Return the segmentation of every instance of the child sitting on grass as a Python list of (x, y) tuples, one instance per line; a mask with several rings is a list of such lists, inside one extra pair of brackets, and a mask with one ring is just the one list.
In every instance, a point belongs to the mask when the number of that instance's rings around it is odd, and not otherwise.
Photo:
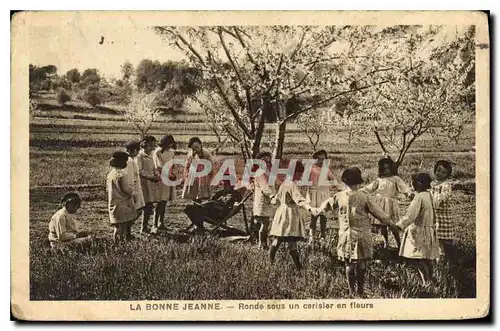
[(73, 249), (80, 248), (82, 249), (89, 245), (91, 241), (91, 236), (85, 231), (78, 231), (78, 224), (75, 218), (75, 215), (81, 205), (81, 199), (78, 193), (72, 192), (64, 195), (61, 200), (62, 208), (55, 213), (52, 217), (49, 224), (49, 233), (48, 238), (52, 248), (64, 249), (66, 248)]
[(423, 285), (427, 285), (433, 278), (433, 260), (437, 259), (439, 255), (439, 245), (437, 240), (436, 231), (434, 220), (433, 198), (429, 190), (431, 187), (431, 177), (426, 173), (420, 173), (412, 177), (413, 186), (418, 193), (412, 201), (406, 213), (396, 225), (399, 228), (404, 231), (399, 255), (411, 260), (419, 272), (422, 280)]
[(373, 259), (373, 244), (371, 231), (372, 225), (370, 215), (374, 216), (384, 225), (394, 229), (394, 225), (390, 221), (390, 215), (382, 210), (372, 197), (363, 192), (360, 188), (363, 182), (360, 169), (356, 167), (352, 167), (345, 170), (342, 175), (342, 181), (347, 185), (346, 189), (338, 193), (333, 197), (323, 202), (320, 207), (313, 210), (313, 215), (317, 215), (329, 208), (333, 209), (338, 207), (339, 230), (339, 237), (337, 247), (337, 254), (339, 259), (345, 263), (346, 278), (347, 278), (350, 295), (354, 295), (356, 286), (358, 296), (364, 295), (364, 284), (366, 265), (366, 261)]
[(137, 213), (133, 197), (134, 192), (133, 187), (133, 183), (129, 179), (130, 177), (126, 170), (127, 164), (129, 156), (126, 152), (118, 151), (113, 154), (110, 163), (112, 168), (107, 177), (108, 207), (110, 222), (114, 229), (113, 239), (115, 243), (121, 240), (128, 240), (131, 238), (128, 234), (129, 224), (135, 220), (137, 216)]

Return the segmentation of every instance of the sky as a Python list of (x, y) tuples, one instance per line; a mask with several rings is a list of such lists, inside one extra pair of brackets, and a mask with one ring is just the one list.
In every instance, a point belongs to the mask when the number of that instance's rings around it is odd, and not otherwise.
[[(126, 61), (130, 61), (135, 67), (143, 59), (157, 60), (161, 62), (169, 60), (180, 60), (184, 58), (181, 52), (168, 46), (152, 29), (132, 24), (118, 24), (114, 26), (108, 22), (98, 22), (82, 25), (72, 20), (57, 26), (32, 26), (29, 40), (30, 46), (29, 63), (39, 66), (53, 64), (58, 68), (58, 74), (62, 74), (75, 67), (81, 72), (88, 68), (95, 68), (99, 70), (100, 74), (109, 79), (121, 77), (120, 66)], [(446, 26), (442, 33), (443, 39), (455, 38), (457, 31), (457, 26)], [(459, 27), (460, 32), (463, 33), (466, 27)], [(105, 38), (101, 45), (101, 36)]]
[[(81, 72), (88, 68), (95, 68), (107, 78), (120, 77), (120, 65), (129, 60), (135, 66), (143, 59), (158, 60), (162, 62), (169, 60), (179, 60), (183, 58), (180, 52), (170, 47), (157, 35), (150, 29), (136, 26), (110, 26), (108, 22), (107, 26), (94, 25), (78, 26), (74, 24), (53, 27), (49, 26), (42, 26), (32, 27), (29, 40), (30, 46), (29, 63), (39, 66), (52, 64), (56, 66), (60, 75), (73, 68), (77, 68)], [(101, 36), (104, 36), (104, 42), (100, 45)]]

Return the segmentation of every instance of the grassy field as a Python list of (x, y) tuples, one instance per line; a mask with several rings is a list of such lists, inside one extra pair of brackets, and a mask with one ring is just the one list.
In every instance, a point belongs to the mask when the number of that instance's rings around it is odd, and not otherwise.
[[(54, 300), (227, 299), (269, 299), (344, 298), (348, 296), (343, 268), (335, 257), (336, 231), (337, 223), (335, 217), (328, 220), (328, 245), (321, 249), (313, 249), (304, 244), (300, 245), (300, 254), (306, 268), (301, 274), (296, 273), (285, 250), (278, 253), (276, 266), (270, 266), (266, 254), (250, 242), (229, 242), (216, 236), (200, 236), (192, 238), (173, 234), (176, 230), (187, 227), (188, 221), (182, 210), (187, 202), (179, 200), (168, 207), (167, 215), (169, 231), (119, 247), (112, 247), (110, 240), (112, 230), (108, 224), (106, 193), (104, 187), (105, 174), (110, 170), (106, 162), (114, 150), (136, 135), (116, 114), (107, 114), (74, 107), (72, 115), (58, 109), (64, 115), (56, 116), (49, 107), (30, 124), (30, 295), (33, 300)], [(472, 190), (458, 190), (453, 197), (453, 217), (456, 222), (458, 259), (451, 263), (439, 263), (436, 274), (439, 283), (432, 287), (420, 287), (417, 272), (399, 259), (395, 251), (386, 251), (380, 248), (381, 237), (375, 234), (376, 248), (375, 260), (369, 265), (366, 285), (369, 298), (464, 297), (475, 297), (475, 197)], [(68, 186), (90, 184), (96, 187), (79, 189), (85, 203), (77, 216), (83, 227), (95, 234), (96, 239), (91, 251), (84, 253), (71, 252), (64, 255), (51, 252), (46, 239), (49, 217), (59, 208), (58, 199), (71, 188), (53, 186)], [(422, 170), (430, 172), (435, 161), (440, 158), (449, 159), (455, 163), (454, 177), (466, 183), (473, 183), (475, 175), (475, 155), (471, 150), (474, 143), (473, 134), (471, 130), (459, 145), (447, 142), (439, 143), (427, 135), (417, 142), (400, 168), (401, 177), (407, 181), (422, 161)], [(371, 136), (349, 144), (345, 130), (339, 129), (338, 133), (324, 137), (319, 147), (330, 152), (332, 168), (337, 176), (348, 166), (360, 166), (367, 181), (376, 177), (376, 162), (381, 152)], [(180, 143), (179, 158), (184, 154), (186, 141), (191, 136), (200, 136), (210, 148), (217, 140), (196, 116), (189, 115), (182, 123), (173, 123), (171, 118), (163, 118), (153, 126), (152, 133), (158, 137), (164, 134), (173, 134)], [(294, 125), (289, 125), (285, 153), (287, 157), (308, 157), (311, 149)], [(236, 147), (226, 146), (217, 158), (218, 162), (236, 152)], [(229, 223), (243, 229), (243, 219), (239, 215)], [(400, 207), (403, 213), (408, 205), (406, 200)], [(88, 118), (73, 119), (75, 114)], [(139, 231), (136, 223), (134, 231)]]

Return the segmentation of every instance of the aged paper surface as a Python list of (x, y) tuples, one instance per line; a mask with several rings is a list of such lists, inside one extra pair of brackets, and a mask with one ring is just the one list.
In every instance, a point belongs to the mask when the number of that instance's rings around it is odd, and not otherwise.
[[(490, 185), (490, 159), (489, 43), (487, 14), (479, 12), (359, 12), (25, 12), (16, 14), (12, 21), (11, 60), (12, 165), (11, 262), (11, 292), (12, 314), (22, 320), (119, 320), (136, 321), (159, 320), (169, 321), (236, 320), (261, 321), (342, 320), (470, 319), (487, 316), (490, 308)], [(99, 271), (92, 270), (92, 261), (100, 262), (102, 257), (75, 253), (53, 258), (47, 239), (50, 216), (58, 210), (58, 199), (75, 185), (81, 193), (96, 183), (98, 193), (83, 193), (82, 212), (76, 218), (85, 225), (85, 217), (101, 217), (99, 222), (83, 226), (90, 232), (99, 230), (101, 236), (111, 238), (104, 184), (105, 176), (92, 183), (93, 169), (75, 177), (90, 178), (90, 183), (64, 178), (69, 173), (57, 168), (74, 166), (73, 171), (92, 166), (86, 161), (96, 155), (92, 149), (100, 146), (97, 138), (84, 138), (99, 133), (98, 121), (111, 119), (93, 114), (66, 117), (65, 113), (45, 109), (49, 115), (35, 115), (30, 120), (30, 85), (31, 65), (39, 66), (56, 65), (60, 77), (73, 68), (98, 68), (112, 88), (121, 74), (120, 65), (128, 58), (135, 67), (141, 59), (167, 61), (169, 57), (175, 61), (187, 60), (183, 53), (169, 48), (161, 48), (162, 38), (155, 39), (149, 34), (127, 35), (131, 31), (144, 30), (152, 26), (172, 26), (347, 26), (475, 26), (475, 117), (471, 151), (459, 151), (472, 156), (474, 191), (470, 200), (475, 212), (475, 236), (469, 244), (475, 254), (472, 279), (475, 295), (463, 296), (458, 292), (440, 294), (434, 290), (414, 286), (422, 293), (433, 293), (427, 297), (411, 294), (412, 288), (398, 289), (393, 296), (373, 293), (376, 275), (368, 272), (366, 296), (353, 298), (343, 293), (326, 298), (321, 292), (334, 293), (332, 278), (347, 289), (343, 268), (331, 273), (329, 263), (316, 271), (310, 259), (302, 274), (282, 277), (276, 273), (293, 273), (293, 266), (282, 267), (289, 259), (284, 247), (276, 259), (283, 259), (279, 267), (257, 271), (253, 268), (244, 266), (258, 278), (299, 284), (282, 295), (290, 299), (267, 298), (265, 288), (256, 292), (241, 290), (241, 283), (217, 273), (221, 278), (203, 286), (224, 288), (224, 294), (209, 288), (206, 293), (217, 293), (214, 298), (188, 293), (190, 286), (186, 286), (185, 301), (175, 288), (171, 292), (174, 297), (158, 297), (148, 292), (142, 297), (130, 297), (120, 276), (129, 266), (125, 263), (119, 268), (111, 261)], [(219, 254), (234, 255), (234, 263), (220, 267), (238, 269), (249, 262), (235, 256), (246, 247), (262, 261), (269, 256), (249, 243), (224, 243)], [(204, 275), (217, 266), (218, 258), (206, 256), (207, 269), (198, 269), (201, 262), (193, 262), (193, 277), (165, 269), (165, 278), (185, 277), (203, 283)], [(197, 242), (179, 243), (170, 240), (166, 246), (172, 259), (186, 259), (183, 264), (191, 264), (189, 246)], [(78, 264), (78, 260), (89, 263), (88, 272), (95, 272), (95, 280), (77, 281), (65, 261)], [(393, 277), (411, 277), (403, 281), (419, 283), (418, 273), (407, 264), (398, 264)], [(126, 139), (107, 137), (117, 144), (105, 142), (99, 163), (107, 163), (112, 152)], [(153, 259), (131, 275), (146, 279), (147, 270), (158, 270)], [(447, 157), (445, 148), (439, 157), (425, 156), (429, 173), (436, 160)], [(97, 125), (97, 133), (77, 127), (87, 121)], [(80, 149), (82, 161), (71, 161), (71, 151)], [(317, 277), (327, 285), (320, 291), (321, 281), (312, 289), (307, 286)], [(210, 241), (204, 249), (217, 250), (218, 240)], [(106, 286), (100, 284), (101, 293), (92, 292), (93, 283), (106, 282)], [(175, 138), (182, 142), (197, 134), (186, 131), (185, 136)], [(375, 165), (380, 151), (375, 150), (369, 161)], [(50, 266), (42, 262), (49, 258), (62, 264)], [(64, 129), (75, 135), (64, 140)], [(98, 46), (107, 45), (107, 50), (99, 53)], [(79, 284), (84, 287), (74, 290), (71, 284)], [(52, 268), (57, 270), (48, 276), (44, 273)], [(49, 95), (41, 86), (39, 95)], [(443, 279), (447, 276), (438, 272), (437, 279)], [(171, 293), (162, 287), (157, 293)], [(190, 288), (200, 290), (195, 281)], [(73, 106), (76, 114), (78, 105), (74, 100)], [(358, 159), (352, 165), (365, 164)], [(88, 36), (95, 36), (97, 40), (87, 40)], [(235, 273), (228, 272), (227, 277), (234, 277)], [(51, 161), (51, 152), (58, 161)], [(298, 251), (307, 251), (301, 244)], [(68, 301), (67, 293), (75, 294)], [(328, 147), (329, 154), (336, 149)]]

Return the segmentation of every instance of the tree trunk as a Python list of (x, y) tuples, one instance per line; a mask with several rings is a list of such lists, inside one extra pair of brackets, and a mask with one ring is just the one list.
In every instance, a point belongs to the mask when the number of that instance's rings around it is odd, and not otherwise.
[(276, 125), (276, 129), (275, 144), (273, 154), (273, 158), (276, 159), (282, 159), (284, 141), (285, 139), (286, 125), (286, 121), (281, 121), (283, 122), (277, 122)]
[(258, 120), (257, 127), (255, 131), (255, 137), (253, 141), (252, 148), (252, 157), (254, 157), (255, 158), (260, 151), (260, 146), (261, 144), (265, 126), (265, 114), (263, 109), (261, 109), (260, 112)]

